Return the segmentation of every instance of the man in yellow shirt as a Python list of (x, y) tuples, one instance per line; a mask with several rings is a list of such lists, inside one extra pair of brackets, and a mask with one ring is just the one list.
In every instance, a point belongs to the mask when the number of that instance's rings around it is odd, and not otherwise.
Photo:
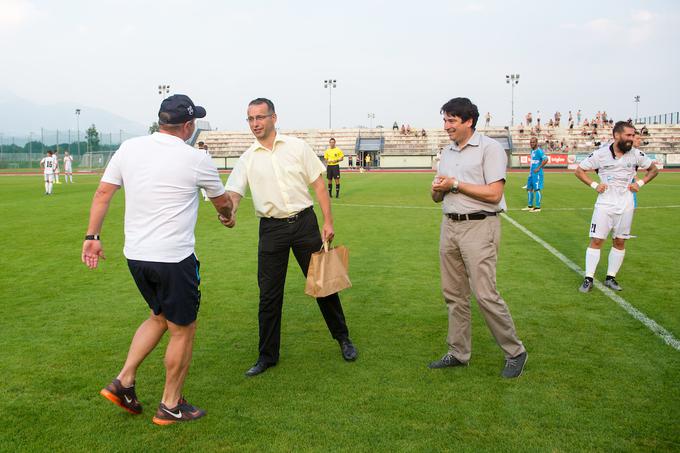
[(336, 140), (332, 137), (329, 141), (329, 148), (325, 150), (324, 157), (327, 167), (327, 173), (329, 197), (332, 197), (332, 180), (335, 179), (336, 194), (336, 198), (339, 198), (340, 184), (340, 162), (342, 162), (344, 155), (341, 149), (336, 147)]

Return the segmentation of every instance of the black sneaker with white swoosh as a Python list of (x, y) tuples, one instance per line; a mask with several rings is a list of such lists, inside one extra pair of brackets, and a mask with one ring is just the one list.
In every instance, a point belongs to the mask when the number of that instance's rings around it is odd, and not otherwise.
[(161, 402), (152, 422), (157, 425), (167, 425), (179, 422), (184, 422), (198, 419), (206, 415), (206, 411), (198, 408), (188, 403), (184, 397), (181, 397), (177, 405), (173, 408), (169, 408)]
[(100, 391), (100, 394), (110, 401), (127, 411), (136, 415), (142, 413), (142, 407), (137, 398), (134, 385), (127, 388), (123, 387), (121, 383), (118, 379), (114, 379), (110, 384)]

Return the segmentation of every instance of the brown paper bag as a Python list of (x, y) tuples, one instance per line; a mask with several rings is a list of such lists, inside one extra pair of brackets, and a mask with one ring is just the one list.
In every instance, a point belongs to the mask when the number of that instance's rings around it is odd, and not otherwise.
[(348, 275), (349, 257), (349, 252), (347, 248), (343, 246), (329, 248), (328, 243), (324, 242), (322, 249), (318, 252), (312, 254), (308, 271), (305, 289), (306, 294), (313, 297), (325, 297), (352, 286)]

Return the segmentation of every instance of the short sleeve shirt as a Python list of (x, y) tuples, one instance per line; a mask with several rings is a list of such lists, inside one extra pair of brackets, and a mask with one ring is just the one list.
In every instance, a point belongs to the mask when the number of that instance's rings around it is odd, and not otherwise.
[(319, 158), (309, 145), (301, 139), (277, 134), (272, 150), (263, 147), (257, 140), (242, 154), (229, 177), (225, 189), (244, 196), (249, 186), (257, 217), (287, 218), (313, 205), (313, 201), (309, 191), (308, 186), (322, 175), (325, 169)]
[[(465, 183), (478, 184), (489, 184), (506, 179), (507, 156), (501, 144), (493, 139), (475, 132), (465, 146), (461, 150), (454, 142), (443, 149), (438, 169), (438, 175), (455, 178)], [(495, 204), (477, 200), (461, 193), (447, 193), (444, 198), (442, 206), (444, 213), (468, 214), (482, 211), (491, 212), (498, 212), (507, 210), (504, 194), (499, 203)]]
[(40, 162), (44, 167), (44, 174), (54, 174), (54, 170), (56, 167), (56, 159), (53, 155), (48, 157), (44, 157)]
[(540, 167), (538, 174), (543, 174), (543, 168), (541, 165), (545, 159), (547, 161), (547, 157), (544, 152), (541, 148), (537, 148), (536, 150), (532, 150), (530, 155), (531, 161), (530, 171), (533, 175), (535, 171)]
[(343, 160), (344, 156), (342, 150), (336, 147), (337, 148), (328, 148), (324, 153), (324, 158), (328, 165), (338, 165)]
[(653, 164), (652, 160), (643, 152), (638, 149), (634, 148), (617, 159), (612, 144), (598, 149), (578, 164), (582, 170), (596, 170), (601, 182), (609, 186), (606, 191), (598, 195), (596, 206), (624, 208), (632, 204), (633, 196), (628, 187), (630, 183), (635, 176), (638, 168), (647, 169)]
[(208, 155), (198, 152), (179, 138), (171, 135), (157, 132), (152, 135), (134, 138), (123, 142), (108, 164), (101, 181), (125, 187), (125, 239), (124, 254), (128, 259), (171, 263), (177, 263), (194, 253), (194, 230), (197, 218), (198, 202), (198, 188), (204, 188), (209, 197), (214, 198), (225, 192), (217, 170)]

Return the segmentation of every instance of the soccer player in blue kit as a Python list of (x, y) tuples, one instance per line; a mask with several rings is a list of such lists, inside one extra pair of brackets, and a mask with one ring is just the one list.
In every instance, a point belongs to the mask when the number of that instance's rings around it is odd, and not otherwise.
[(548, 158), (542, 149), (538, 147), (538, 141), (536, 137), (532, 137), (530, 140), (531, 153), (530, 158), (530, 171), (527, 181), (528, 203), (527, 207), (521, 210), (533, 212), (540, 212), (542, 197), (541, 190), (543, 189), (544, 181), (543, 167), (548, 163)]

